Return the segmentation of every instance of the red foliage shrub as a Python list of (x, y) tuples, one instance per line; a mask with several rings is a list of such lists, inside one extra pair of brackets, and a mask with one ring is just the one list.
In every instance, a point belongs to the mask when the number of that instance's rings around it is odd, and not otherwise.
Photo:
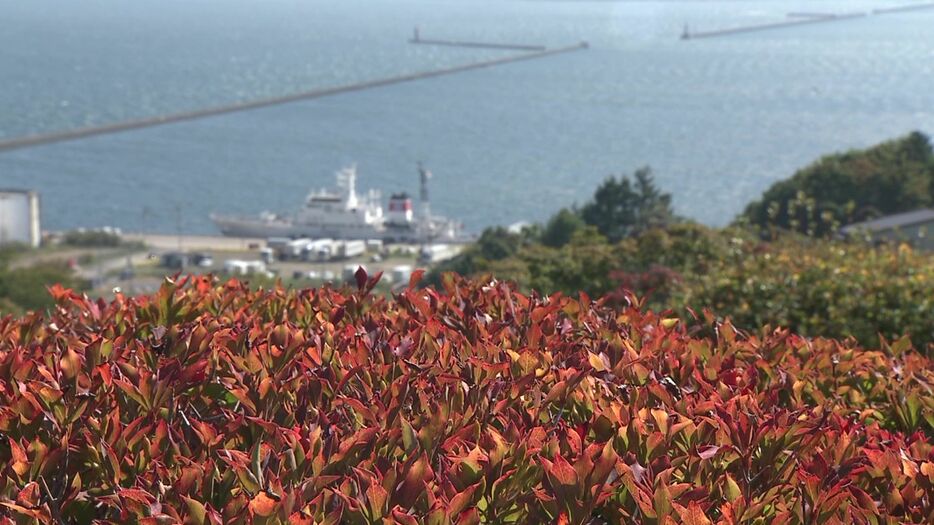
[(633, 272), (619, 270), (611, 272), (610, 279), (617, 283), (617, 289), (608, 293), (608, 303), (614, 305), (627, 304), (627, 298), (632, 294), (644, 297), (667, 298), (671, 292), (672, 287), (680, 283), (683, 279), (677, 272), (670, 268), (662, 265), (652, 264), (647, 271)]
[(718, 325), (716, 339), (690, 337), (677, 321), (634, 309), (615, 310), (588, 299), (525, 297), (498, 283), (470, 283), (448, 277), (444, 292), (408, 289), (389, 300), (366, 295), (375, 282), (361, 275), (359, 290), (252, 291), (234, 280), (221, 286), (207, 278), (165, 287), (154, 296), (93, 302), (58, 287), (58, 306), (47, 319), (37, 315), (0, 320), (0, 523), (294, 523), (840, 523), (934, 522), (932, 363), (900, 342), (874, 352), (831, 340), (807, 340), (786, 332), (742, 336), (728, 324)]

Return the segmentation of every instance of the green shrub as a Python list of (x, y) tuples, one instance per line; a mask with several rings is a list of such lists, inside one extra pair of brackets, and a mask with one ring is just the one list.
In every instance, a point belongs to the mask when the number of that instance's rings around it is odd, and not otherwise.
[(62, 239), (61, 243), (68, 246), (83, 247), (116, 247), (122, 245), (122, 240), (121, 236), (113, 231), (105, 230), (72, 230), (65, 233)]
[(59, 284), (80, 290), (83, 285), (64, 264), (50, 263), (45, 263), (37, 265), (9, 270), (0, 266), (0, 313), (17, 313), (29, 310), (41, 310), (51, 307), (54, 303), (47, 290), (50, 285)]
[(934, 345), (934, 256), (906, 247), (873, 247), (867, 244), (823, 241), (792, 236), (785, 236), (772, 243), (744, 242), (733, 255), (716, 261), (707, 271), (689, 274), (672, 303), (699, 308), (709, 307), (718, 314), (732, 317), (739, 326), (784, 326), (804, 335), (844, 338), (854, 337), (865, 345), (876, 344), (879, 334), (891, 339), (908, 333), (917, 344)]

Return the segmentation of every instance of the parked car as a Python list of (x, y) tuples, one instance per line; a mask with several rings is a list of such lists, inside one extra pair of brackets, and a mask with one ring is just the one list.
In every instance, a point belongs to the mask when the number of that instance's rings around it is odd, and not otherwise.
[(199, 267), (206, 268), (213, 266), (214, 262), (213, 258), (210, 254), (202, 253), (191, 253), (191, 259), (194, 264)]

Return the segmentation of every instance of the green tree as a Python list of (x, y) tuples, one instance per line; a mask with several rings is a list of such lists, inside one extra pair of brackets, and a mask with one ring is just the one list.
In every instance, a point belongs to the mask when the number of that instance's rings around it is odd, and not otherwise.
[(581, 217), (588, 224), (596, 227), (600, 233), (607, 237), (610, 241), (615, 242), (653, 227), (662, 227), (672, 222), (675, 216), (671, 208), (671, 195), (660, 191), (655, 185), (650, 167), (643, 167), (634, 173), (634, 182), (627, 177), (609, 177), (598, 187), (591, 202), (587, 203), (581, 210)]
[(741, 220), (763, 229), (776, 227), (813, 235), (827, 235), (835, 232), (841, 225), (877, 216), (914, 210), (934, 203), (934, 151), (927, 136), (917, 131), (903, 138), (883, 143), (865, 150), (856, 150), (825, 157), (794, 174), (791, 178), (777, 183), (765, 191), (761, 199), (750, 204), (741, 216)]
[(485, 229), (476, 243), (480, 256), (489, 260), (499, 260), (508, 257), (516, 252), (520, 244), (520, 235), (511, 232), (501, 227)]
[(574, 211), (567, 208), (562, 208), (559, 212), (551, 217), (545, 226), (541, 236), (542, 243), (550, 247), (561, 247), (567, 244), (572, 238), (576, 232), (583, 228), (586, 224), (579, 214)]
[(461, 275), (467, 276), (489, 271), (492, 262), (503, 260), (515, 255), (522, 246), (539, 241), (536, 228), (526, 228), (517, 233), (502, 227), (485, 228), (477, 240), (456, 257), (442, 263), (433, 269), (426, 279), (426, 284), (440, 285), (441, 281), (441, 275), (445, 272), (455, 272)]

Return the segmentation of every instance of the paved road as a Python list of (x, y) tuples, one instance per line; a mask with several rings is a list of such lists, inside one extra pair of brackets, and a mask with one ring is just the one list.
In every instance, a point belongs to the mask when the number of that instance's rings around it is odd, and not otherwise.
[(260, 246), (265, 245), (265, 239), (249, 238), (240, 238), (220, 236), (190, 235), (173, 235), (155, 234), (125, 233), (121, 235), (125, 242), (142, 242), (155, 251), (170, 251), (181, 250), (226, 251), (249, 251), (251, 245)]

